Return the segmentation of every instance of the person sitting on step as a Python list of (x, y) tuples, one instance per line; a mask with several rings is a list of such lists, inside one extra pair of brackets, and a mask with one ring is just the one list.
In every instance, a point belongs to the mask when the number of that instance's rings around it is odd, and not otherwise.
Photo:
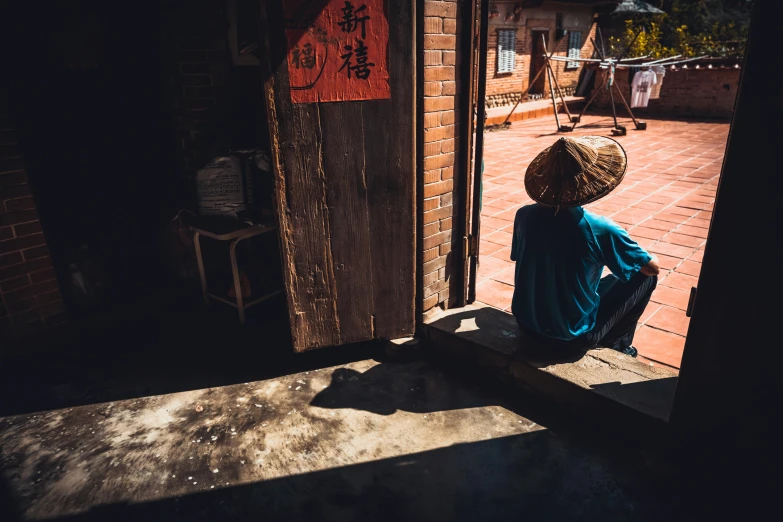
[[(530, 164), (525, 174), (525, 189), (535, 203), (521, 208), (516, 212), (510, 259), (516, 262), (512, 311), (524, 335), (548, 349), (567, 351), (607, 347), (635, 357), (637, 352), (632, 343), (637, 324), (656, 286), (659, 267), (656, 258), (636, 243), (625, 230), (608, 218), (593, 213), (582, 207), (609, 194), (624, 178), (628, 158), (620, 144), (611, 138), (599, 136), (586, 136), (579, 138), (562, 138), (540, 153)], [(605, 266), (612, 274), (601, 278)]]

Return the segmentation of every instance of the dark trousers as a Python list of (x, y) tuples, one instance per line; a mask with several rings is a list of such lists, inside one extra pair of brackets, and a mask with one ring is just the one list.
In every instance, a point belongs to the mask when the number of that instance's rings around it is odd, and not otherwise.
[(519, 326), (527, 336), (552, 348), (565, 351), (586, 350), (598, 347), (604, 347), (622, 351), (631, 346), (639, 318), (643, 313), (657, 284), (657, 277), (637, 273), (628, 283), (622, 283), (613, 275), (602, 278), (599, 284), (598, 292), (601, 297), (594, 328), (590, 331), (574, 339), (567, 341), (545, 338), (521, 325)]
[(586, 348), (604, 347), (622, 350), (631, 346), (639, 318), (643, 313), (657, 284), (657, 276), (647, 276), (638, 272), (628, 283), (621, 283), (615, 276), (610, 275), (601, 279), (598, 291), (601, 297), (597, 314), (596, 325), (592, 330), (573, 340), (583, 342)]

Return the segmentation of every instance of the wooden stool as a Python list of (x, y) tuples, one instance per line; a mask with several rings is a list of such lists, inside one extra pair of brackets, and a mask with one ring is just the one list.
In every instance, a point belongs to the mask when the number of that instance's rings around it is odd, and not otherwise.
[[(272, 225), (248, 225), (238, 222), (230, 227), (222, 226), (210, 226), (202, 225), (189, 227), (194, 235), (194, 243), (203, 297), (205, 304), (209, 304), (209, 299), (211, 298), (237, 308), (240, 324), (245, 324), (245, 310), (249, 307), (264, 301), (282, 292), (282, 289), (266, 294), (245, 304), (242, 294), (239, 271), (237, 263), (236, 252), (237, 245), (244, 240), (273, 231), (277, 228)], [(209, 292), (207, 287), (205, 270), (200, 243), (201, 235), (219, 241), (230, 241), (229, 247), (230, 259), (236, 297), (235, 302), (223, 297)]]

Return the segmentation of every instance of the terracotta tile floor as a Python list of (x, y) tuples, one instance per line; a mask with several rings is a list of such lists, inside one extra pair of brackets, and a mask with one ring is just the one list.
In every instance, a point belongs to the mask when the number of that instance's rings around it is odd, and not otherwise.
[[(628, 153), (629, 165), (624, 182), (607, 197), (587, 207), (597, 213), (609, 216), (627, 229), (641, 245), (658, 256), (662, 269), (659, 284), (641, 321), (634, 342), (641, 355), (653, 363), (679, 368), (689, 320), (685, 315), (690, 289), (697, 281), (730, 123), (722, 121), (681, 121), (648, 119), (648, 131), (634, 131), (631, 122), (622, 122), (629, 130), (627, 136), (617, 138)], [(530, 202), (523, 185), (525, 169), (537, 153), (557, 139), (552, 116), (514, 123), (510, 129), (487, 133), (485, 150), (484, 196), (481, 227), (480, 263), (477, 290), (478, 300), (509, 312), (513, 293), (513, 265), (509, 257), (514, 215), (518, 208)], [(611, 117), (587, 116), (572, 135), (598, 134), (611, 135)]]

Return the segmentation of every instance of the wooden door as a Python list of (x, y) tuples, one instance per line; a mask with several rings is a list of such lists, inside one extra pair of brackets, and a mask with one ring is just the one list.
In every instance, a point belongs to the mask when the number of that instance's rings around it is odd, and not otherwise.
[[(414, 1), (269, 0), (262, 15), (261, 30), (267, 34), (265, 46), (270, 75), (264, 86), (269, 116), (284, 275), (294, 347), (296, 351), (381, 338), (396, 338), (412, 334), (415, 327), (415, 118)], [(362, 64), (376, 64), (368, 75), (358, 59), (346, 65), (346, 55), (368, 46), (373, 54)], [(388, 83), (367, 84), (386, 59)], [(298, 67), (311, 66), (310, 79), (302, 82)], [(310, 96), (320, 101), (300, 102)], [(307, 49), (309, 62), (301, 61)]]
[[(529, 74), (531, 81), (536, 74), (545, 65), (544, 51), (542, 35), (548, 46), (548, 41), (549, 31), (543, 30), (533, 30), (531, 33), (532, 42), (531, 63)], [(546, 75), (541, 73), (529, 90), (530, 94), (544, 94), (545, 88)]]

